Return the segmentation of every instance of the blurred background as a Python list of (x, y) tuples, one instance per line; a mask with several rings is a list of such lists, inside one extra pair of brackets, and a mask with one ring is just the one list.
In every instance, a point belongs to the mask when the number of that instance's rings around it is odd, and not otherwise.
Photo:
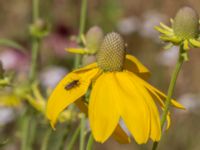
[[(168, 50), (164, 50), (165, 44), (160, 41), (158, 32), (154, 31), (154, 26), (159, 24), (161, 21), (169, 25), (169, 19), (174, 17), (177, 10), (183, 6), (192, 6), (200, 15), (200, 1), (196, 0), (137, 0), (89, 0), (88, 4), (87, 29), (93, 25), (97, 25), (101, 27), (105, 34), (112, 31), (117, 31), (124, 37), (128, 45), (128, 52), (134, 55), (149, 68), (152, 73), (150, 80), (151, 83), (166, 93), (169, 83), (171, 74), (175, 65), (178, 54), (178, 49), (174, 47)], [(78, 34), (81, 0), (49, 0), (40, 2), (40, 17), (50, 25), (50, 34), (41, 40), (40, 55), (40, 64), (38, 77), (43, 87), (54, 87), (59, 80), (69, 71), (73, 68), (74, 55), (67, 53), (64, 49), (68, 47), (76, 46), (76, 42), (73, 41), (73, 37)], [(178, 79), (174, 96), (176, 99), (186, 107), (185, 111), (172, 109), (172, 121), (170, 129), (164, 134), (163, 139), (160, 143), (159, 148), (163, 150), (200, 150), (199, 140), (200, 136), (200, 72), (199, 65), (200, 49), (192, 49), (189, 53), (190, 57), (190, 61), (185, 63)], [(29, 27), (31, 23), (31, 13), (32, 5), (31, 1), (23, 0), (18, 1), (8, 0), (4, 1), (0, 0), (0, 39), (9, 39), (18, 43), (21, 47), (17, 47), (13, 48), (4, 44), (0, 44), (0, 59), (5, 70), (15, 72), (19, 81), (25, 80), (30, 67), (30, 60), (31, 38), (29, 32)], [(1, 143), (0, 149), (7, 150), (16, 150), (20, 149), (20, 140), (21, 134), (19, 129), (20, 119), (23, 119), (23, 103), (15, 106), (5, 106), (3, 103), (3, 98), (0, 98), (0, 142)], [(139, 146), (133, 141), (130, 145), (121, 145), (111, 139), (104, 144), (95, 143), (95, 149), (100, 150), (130, 150), (128, 149), (143, 150), (150, 149), (152, 141), (145, 145)], [(60, 132), (66, 130), (64, 124), (56, 132), (58, 133), (52, 133), (54, 137), (58, 138)], [(34, 142), (34, 150), (39, 149), (38, 146), (43, 137), (38, 134), (39, 139)], [(44, 127), (42, 122), (37, 129), (42, 131)], [(52, 142), (56, 143), (52, 137)], [(48, 148), (54, 150), (57, 148)]]

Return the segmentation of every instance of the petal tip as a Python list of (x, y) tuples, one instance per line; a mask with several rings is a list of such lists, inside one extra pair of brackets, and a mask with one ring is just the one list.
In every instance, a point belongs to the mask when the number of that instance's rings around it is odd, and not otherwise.
[(56, 130), (55, 126), (55, 122), (51, 121), (50, 122), (51, 128), (55, 131)]

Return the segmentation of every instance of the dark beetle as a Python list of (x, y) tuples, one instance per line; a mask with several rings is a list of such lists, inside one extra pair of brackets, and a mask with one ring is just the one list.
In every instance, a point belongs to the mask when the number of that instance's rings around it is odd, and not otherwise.
[(65, 90), (69, 90), (73, 88), (79, 84), (79, 80), (73, 80), (73, 81), (69, 83), (65, 86)]

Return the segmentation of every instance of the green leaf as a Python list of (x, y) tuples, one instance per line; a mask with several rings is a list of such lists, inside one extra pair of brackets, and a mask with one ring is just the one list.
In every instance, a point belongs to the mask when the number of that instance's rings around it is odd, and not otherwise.
[(12, 40), (3, 38), (0, 38), (0, 46), (6, 46), (14, 48), (22, 52), (26, 52), (25, 51), (24, 47), (19, 44), (16, 42)]

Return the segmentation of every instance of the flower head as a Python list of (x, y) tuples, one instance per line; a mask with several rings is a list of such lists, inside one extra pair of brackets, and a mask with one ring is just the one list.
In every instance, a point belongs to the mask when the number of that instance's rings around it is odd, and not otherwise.
[[(78, 105), (80, 109), (88, 115), (89, 120), (92, 133), (96, 141), (103, 143), (112, 135), (118, 141), (122, 143), (130, 143), (130, 138), (119, 125), (119, 120), (122, 119), (138, 144), (146, 143), (150, 137), (154, 141), (158, 141), (161, 135), (160, 118), (158, 109), (156, 103), (158, 102), (163, 109), (164, 106), (165, 95), (153, 86), (146, 82), (146, 80), (149, 76), (149, 72), (147, 68), (140, 63), (136, 58), (130, 55), (126, 55), (125, 50), (124, 42), (121, 36), (116, 33), (110, 33), (105, 36), (97, 57), (97, 62), (72, 72), (67, 75), (62, 79), (54, 90), (49, 98), (47, 106), (47, 116), (51, 123), (52, 127), (54, 127), (60, 113), (69, 105), (74, 102)], [(91, 85), (92, 88), (89, 100), (86, 104), (82, 99)], [(172, 101), (172, 105), (178, 108), (183, 108), (183, 106), (173, 100)], [(168, 119), (169, 121), (169, 114)]]
[(173, 21), (171, 18), (172, 28), (167, 26), (162, 23), (160, 23), (160, 26), (156, 26), (155, 29), (159, 31), (162, 35), (161, 34), (160, 39), (166, 42), (170, 42), (174, 44), (172, 45), (183, 45), (184, 50), (187, 50), (191, 48), (192, 47), (200, 47), (200, 43), (199, 26), (199, 17), (196, 11), (193, 9), (189, 7), (182, 7), (177, 13)]

